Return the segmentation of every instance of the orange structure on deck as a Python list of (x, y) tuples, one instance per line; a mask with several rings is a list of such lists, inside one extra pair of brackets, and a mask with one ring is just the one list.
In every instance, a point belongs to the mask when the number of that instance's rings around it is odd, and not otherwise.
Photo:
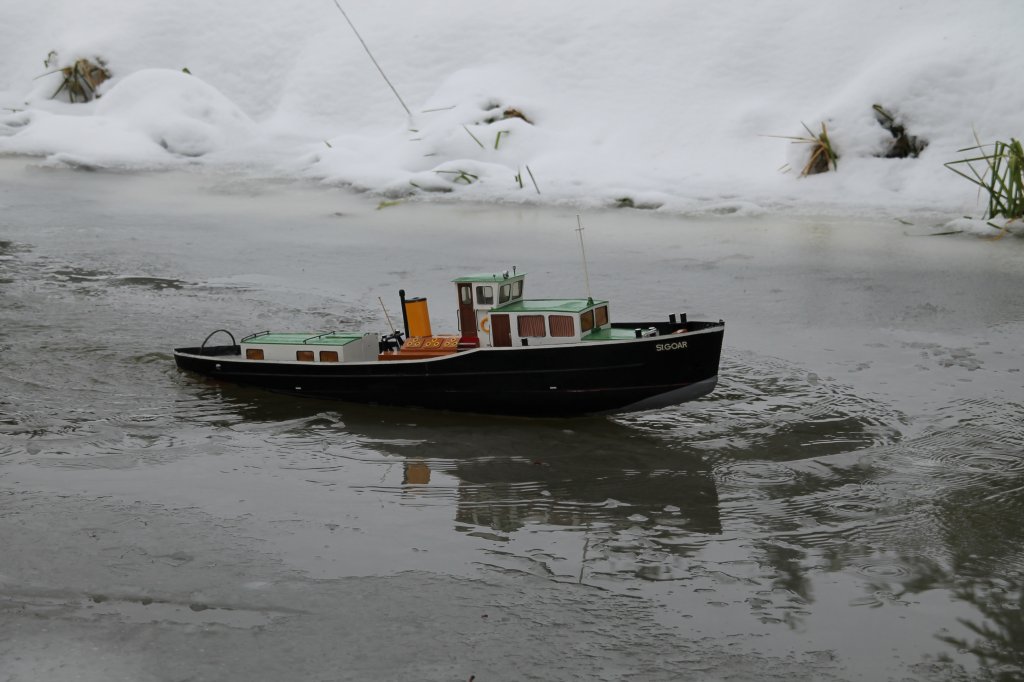
[(432, 335), (427, 299), (423, 298), (412, 298), (403, 300), (406, 318), (408, 334), (410, 341), (415, 337), (431, 337)]

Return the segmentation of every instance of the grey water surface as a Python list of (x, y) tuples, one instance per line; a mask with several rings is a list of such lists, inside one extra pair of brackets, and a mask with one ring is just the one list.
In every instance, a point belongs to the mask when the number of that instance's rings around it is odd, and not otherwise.
[(53, 680), (894, 680), (1021, 679), (1024, 675), (1024, 360), (1024, 243), (929, 235), (932, 225), (803, 217), (669, 216), (634, 209), (584, 213), (593, 295), (610, 299), (613, 319), (658, 319), (674, 312), (727, 321), (720, 385), (709, 398), (674, 408), (610, 418), (523, 420), (303, 401), (208, 381), (175, 369), (171, 349), (199, 343), (212, 330), (387, 330), (378, 295), (397, 318), (397, 289), (428, 297), (435, 330), (455, 329), (454, 276), (519, 266), (531, 297), (584, 294), (573, 209), (409, 203), (379, 208), (376, 199), (321, 186), (209, 173), (113, 174), (40, 167), (25, 159), (5, 159), (0, 171), (0, 681)]

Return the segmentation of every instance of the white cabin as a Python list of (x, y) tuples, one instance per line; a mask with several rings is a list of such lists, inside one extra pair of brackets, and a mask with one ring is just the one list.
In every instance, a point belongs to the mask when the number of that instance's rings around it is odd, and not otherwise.
[(356, 362), (376, 360), (378, 352), (378, 335), (368, 333), (332, 331), (321, 333), (282, 333), (260, 332), (244, 338), (240, 341), (241, 352), (246, 359), (282, 362), (304, 362), (323, 363)]

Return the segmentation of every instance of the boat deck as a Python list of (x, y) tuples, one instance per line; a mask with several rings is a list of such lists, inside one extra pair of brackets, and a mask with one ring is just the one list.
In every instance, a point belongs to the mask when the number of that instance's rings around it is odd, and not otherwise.
[(582, 338), (582, 342), (592, 342), (622, 340), (635, 339), (636, 335), (635, 331), (631, 329), (624, 329), (605, 327), (593, 331)]

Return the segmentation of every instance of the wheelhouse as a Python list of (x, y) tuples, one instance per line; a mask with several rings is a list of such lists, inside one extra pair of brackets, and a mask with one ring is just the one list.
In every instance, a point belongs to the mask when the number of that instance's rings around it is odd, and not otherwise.
[[(607, 301), (589, 299), (524, 299), (525, 273), (516, 273), (514, 267), (512, 272), (475, 274), (456, 278), (461, 344), (465, 347), (504, 347), (576, 343), (589, 340), (609, 340), (618, 330), (611, 330)], [(623, 332), (624, 338), (633, 336), (628, 332)]]
[(468, 275), (454, 279), (457, 291), (459, 328), (464, 346), (491, 346), (491, 336), (492, 332), (490, 315), (493, 308), (521, 301), (524, 293), (525, 273), (516, 273), (514, 267), (512, 273), (481, 273)]

